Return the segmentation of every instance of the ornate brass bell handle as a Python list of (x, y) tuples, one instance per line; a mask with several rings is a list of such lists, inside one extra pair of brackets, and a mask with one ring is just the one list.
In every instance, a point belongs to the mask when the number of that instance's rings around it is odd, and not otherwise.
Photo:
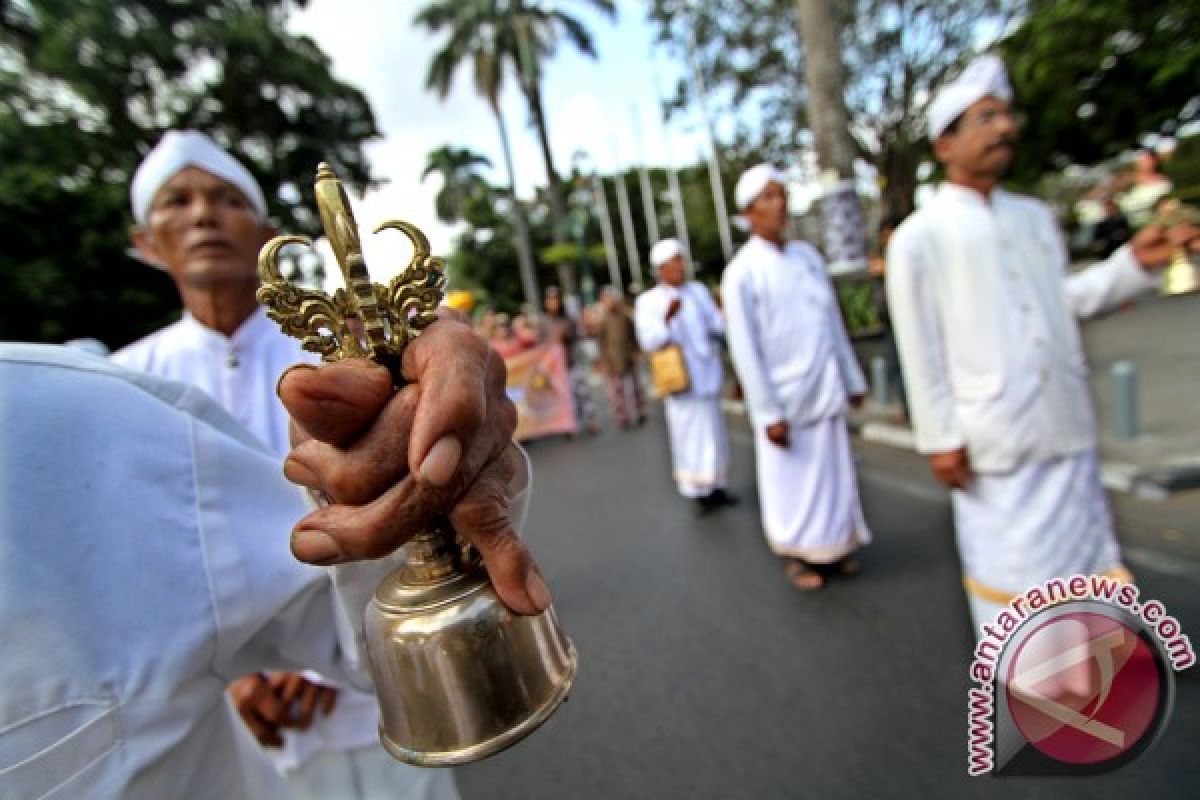
[(330, 362), (349, 357), (368, 357), (390, 368), (398, 385), (401, 381), (398, 366), (405, 347), (420, 331), (435, 321), (445, 284), (442, 260), (431, 256), (428, 239), (418, 228), (404, 221), (392, 220), (376, 226), (375, 233), (390, 229), (401, 231), (413, 243), (414, 253), (408, 266), (385, 286), (371, 281), (363, 255), (357, 227), (341, 182), (326, 162), (318, 166), (315, 186), (318, 209), (323, 226), (345, 280), (346, 288), (335, 291), (332, 296), (320, 291), (295, 286), (282, 277), (278, 262), (281, 249), (293, 243), (312, 247), (311, 238), (287, 234), (273, 238), (261, 249), (258, 266), (261, 283), (257, 297), (267, 308), (268, 316), (279, 324), (285, 334), (301, 339), (303, 347)]

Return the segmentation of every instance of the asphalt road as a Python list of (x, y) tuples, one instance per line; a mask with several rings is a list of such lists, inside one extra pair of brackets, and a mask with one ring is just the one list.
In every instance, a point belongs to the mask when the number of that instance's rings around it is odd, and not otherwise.
[[(966, 703), (972, 638), (951, 535), (949, 505), (916, 461), (867, 445), (859, 448), (863, 503), (875, 540), (862, 555), (864, 574), (812, 594), (789, 587), (759, 531), (748, 434), (733, 426), (734, 486), (744, 502), (720, 515), (698, 519), (672, 489), (663, 421), (655, 417), (642, 431), (605, 433), (594, 439), (540, 441), (531, 447), (536, 489), (526, 537), (550, 580), (558, 612), (580, 652), (580, 674), (569, 702), (538, 732), (507, 752), (458, 771), (464, 799), (721, 798), (1200, 797), (1200, 681), (1195, 668), (1178, 677), (1176, 707), (1165, 734), (1146, 755), (1116, 773), (1092, 778), (967, 778)], [(1137, 542), (1150, 561), (1136, 568), (1144, 597), (1158, 597), (1200, 644), (1200, 569), (1165, 554), (1155, 570), (1152, 539)]]

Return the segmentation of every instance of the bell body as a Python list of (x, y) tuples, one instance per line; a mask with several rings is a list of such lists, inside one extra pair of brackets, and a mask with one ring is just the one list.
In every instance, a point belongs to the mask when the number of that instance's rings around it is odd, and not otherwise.
[(1164, 271), (1162, 283), (1162, 294), (1170, 296), (1185, 294), (1200, 290), (1200, 272), (1194, 259), (1189, 257), (1182, 249), (1176, 252), (1175, 256)]
[(464, 560), (452, 533), (423, 534), (409, 544), (409, 562), (382, 580), (365, 611), (365, 633), (370, 666), (381, 710), (380, 737), (383, 746), (398, 760), (421, 766), (448, 766), (482, 759), (518, 741), (543, 723), (566, 697), (576, 674), (577, 659), (574, 647), (562, 631), (552, 607), (536, 617), (516, 615), (501, 603), (477, 558)]

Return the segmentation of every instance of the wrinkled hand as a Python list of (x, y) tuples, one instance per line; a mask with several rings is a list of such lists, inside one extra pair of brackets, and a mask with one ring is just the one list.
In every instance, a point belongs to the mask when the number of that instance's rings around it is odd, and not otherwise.
[(770, 442), (780, 447), (785, 448), (789, 447), (789, 438), (790, 428), (787, 422), (782, 420), (767, 426), (765, 433)]
[(966, 448), (960, 448), (955, 450), (929, 454), (929, 460), (930, 466), (936, 478), (944, 485), (952, 489), (966, 489), (973, 477), (968, 458)]
[(308, 730), (318, 709), (326, 716), (332, 713), (336, 705), (338, 689), (308, 680), (303, 674), (291, 672), (273, 672), (266, 677), (272, 690), (285, 706), (286, 717), (283, 723), (285, 727), (301, 730)]
[(278, 748), (283, 747), (283, 739), (280, 730), (286, 721), (288, 710), (287, 706), (274, 691), (265, 675), (261, 673), (253, 673), (233, 681), (227, 688), (231, 701), (248, 728), (262, 746)]
[(1137, 232), (1131, 241), (1133, 254), (1142, 268), (1151, 271), (1159, 269), (1167, 265), (1174, 256), (1175, 252), (1181, 248), (1193, 253), (1200, 252), (1200, 228), (1187, 222), (1169, 227), (1152, 222)]
[(456, 313), (442, 309), (438, 320), (410, 343), (403, 356), (402, 371), (408, 384), (396, 391), (387, 369), (363, 359), (350, 359), (314, 368), (293, 368), (280, 379), (279, 394), (294, 422), (296, 445), (284, 463), (285, 474), (291, 481), (326, 494), (333, 503), (303, 518), (292, 531), (292, 551), (299, 560), (320, 565), (383, 557), (441, 516), (447, 516), (457, 532), (478, 549), (499, 597), (516, 613), (540, 613), (551, 601), (537, 565), (516, 535), (509, 512), (509, 483), (523, 466), (523, 457), (511, 444), (517, 414), (505, 391), (506, 370), (503, 361)]
[(681, 310), (682, 300), (680, 297), (675, 297), (669, 304), (664, 318), (669, 321)]

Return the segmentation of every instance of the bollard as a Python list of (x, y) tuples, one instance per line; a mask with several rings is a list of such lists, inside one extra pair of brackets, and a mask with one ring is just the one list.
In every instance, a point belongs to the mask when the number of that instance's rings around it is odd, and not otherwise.
[(878, 407), (883, 407), (887, 405), (889, 396), (888, 381), (888, 368), (886, 358), (877, 355), (872, 358), (871, 365), (871, 382), (873, 403)]
[(1113, 411), (1112, 434), (1118, 438), (1132, 438), (1138, 436), (1137, 381), (1136, 365), (1130, 361), (1118, 361), (1111, 366)]

